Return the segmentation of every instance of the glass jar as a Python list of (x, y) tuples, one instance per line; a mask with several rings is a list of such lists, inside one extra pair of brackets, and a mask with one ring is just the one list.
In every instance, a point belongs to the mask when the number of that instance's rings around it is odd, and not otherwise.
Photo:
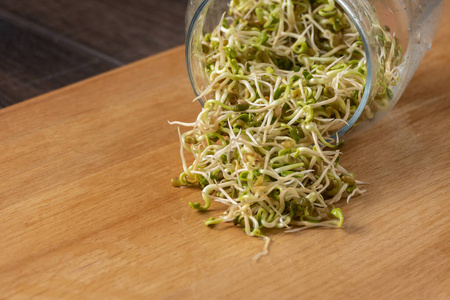
[[(438, 28), (443, 9), (444, 0), (336, 0), (337, 4), (346, 12), (349, 18), (354, 24), (360, 35), (364, 46), (367, 64), (367, 72), (365, 89), (360, 103), (350, 120), (337, 132), (341, 136), (350, 129), (356, 127), (363, 128), (377, 121), (389, 111), (399, 99), (418, 66), (423, 56), (431, 47), (432, 40)], [(205, 71), (205, 62), (202, 50), (202, 45), (203, 34), (213, 31), (222, 16), (228, 9), (229, 0), (189, 0), (186, 15), (186, 62), (190, 80), (197, 97), (207, 87), (210, 81)], [(397, 38), (402, 50), (402, 61), (398, 70), (399, 75), (397, 84), (388, 90), (382, 87), (382, 81), (384, 66), (380, 57), (384, 41), (379, 37), (382, 33), (381, 28), (388, 31)], [(379, 94), (389, 92), (388, 103), (381, 104), (376, 101)], [(204, 99), (198, 99), (202, 105)]]

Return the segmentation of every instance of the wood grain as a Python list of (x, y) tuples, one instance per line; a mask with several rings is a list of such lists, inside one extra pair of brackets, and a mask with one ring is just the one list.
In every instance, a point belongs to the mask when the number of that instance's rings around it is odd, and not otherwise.
[(255, 263), (251, 258), (264, 247), (261, 240), (248, 237), (239, 229), (227, 224), (210, 229), (202, 224), (204, 220), (221, 213), (222, 207), (215, 202), (211, 211), (202, 214), (192, 210), (186, 203), (200, 199), (199, 190), (171, 188), (170, 178), (177, 175), (181, 168), (176, 127), (167, 124), (167, 120), (191, 121), (200, 110), (199, 104), (190, 102), (193, 96), (184, 67), (184, 49), (180, 47), (31, 100), (0, 110), (0, 233), (0, 299), (227, 299), (231, 297), (293, 299), (448, 299), (450, 295), (450, 219), (447, 208), (450, 191), (450, 117), (450, 70), (444, 67), (450, 64), (450, 19), (445, 19), (431, 51), (426, 56), (399, 103), (383, 121), (362, 134), (348, 138), (341, 163), (363, 180), (370, 182), (368, 193), (341, 207), (346, 217), (344, 230), (309, 230), (294, 234), (273, 231), (269, 255)]
[(123, 62), (128, 63), (147, 56), (184, 43), (184, 18), (187, 1), (183, 0), (131, 0), (127, 1), (113, 0), (95, 0), (83, 1), (61, 0), (41, 0), (37, 2), (28, 0), (5, 0), (0, 4), (0, 8), (37, 25), (104, 54)]
[(0, 35), (2, 39), (0, 43), (0, 53), (2, 58), (0, 62), (0, 107), (5, 107), (34, 96), (57, 89), (72, 83), (114, 68), (120, 65), (93, 56), (89, 53), (84, 53), (66, 43), (62, 43), (44, 34), (35, 34), (24, 28), (19, 27), (10, 21), (0, 19)]
[(0, 108), (4, 107), (64, 86), (182, 44), (184, 40), (184, 16), (187, 0), (131, 0), (127, 1), (115, 0), (104, 1), (100, 0), (79, 1), (65, 0), (43, 0), (39, 1), (21, 0), (6, 0), (0, 2), (0, 81)]

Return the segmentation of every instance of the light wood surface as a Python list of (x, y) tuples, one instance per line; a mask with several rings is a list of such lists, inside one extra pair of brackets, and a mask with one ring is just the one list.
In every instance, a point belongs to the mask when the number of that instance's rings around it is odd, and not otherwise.
[(450, 21), (448, 17), (443, 23), (436, 39), (399, 103), (383, 121), (361, 135), (348, 138), (341, 164), (356, 173), (359, 179), (370, 182), (367, 194), (341, 206), (346, 218), (343, 230), (309, 230), (293, 234), (271, 231), (270, 254), (255, 262), (251, 258), (263, 248), (263, 241), (248, 237), (238, 228), (226, 223), (211, 229), (203, 225), (203, 221), (222, 212), (223, 207), (215, 203), (210, 211), (202, 214), (191, 209), (186, 203), (200, 199), (200, 190), (171, 188), (170, 179), (181, 171), (177, 127), (168, 125), (167, 120), (192, 121), (201, 108), (191, 101), (193, 96), (184, 65), (184, 49), (180, 47), (94, 78), (7, 108), (0, 112), (0, 299), (232, 299), (236, 297), (246, 299), (450, 299), (450, 219), (448, 207), (450, 191)]

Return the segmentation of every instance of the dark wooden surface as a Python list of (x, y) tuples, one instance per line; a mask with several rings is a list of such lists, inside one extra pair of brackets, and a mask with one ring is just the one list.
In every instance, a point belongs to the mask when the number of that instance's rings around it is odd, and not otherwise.
[(176, 46), (184, 43), (184, 17), (187, 0), (40, 0), (1, 0), (0, 5), (0, 107), (4, 107), (92, 76)]

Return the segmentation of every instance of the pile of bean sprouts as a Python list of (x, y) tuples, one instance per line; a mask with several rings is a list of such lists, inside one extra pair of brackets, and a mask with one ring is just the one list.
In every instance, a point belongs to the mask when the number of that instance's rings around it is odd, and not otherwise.
[[(205, 57), (205, 70), (211, 83), (198, 98), (208, 99), (194, 123), (170, 122), (190, 128), (180, 136), (183, 172), (171, 181), (174, 186), (202, 188), (203, 203), (188, 203), (193, 208), (202, 211), (209, 209), (212, 200), (223, 204), (226, 209), (223, 215), (206, 220), (207, 225), (229, 222), (242, 227), (247, 235), (266, 239), (264, 251), (258, 255), (266, 254), (270, 239), (263, 232), (263, 228), (284, 228), (292, 232), (314, 227), (341, 227), (344, 219), (342, 211), (334, 205), (343, 198), (347, 200), (364, 192), (359, 181), (339, 164), (342, 143), (336, 133), (351, 117), (359, 105), (364, 91), (367, 76), (365, 52), (358, 32), (342, 10), (331, 0), (233, 0), (229, 5), (229, 11), (214, 31), (205, 35), (202, 44)], [(392, 92), (390, 88), (395, 82), (395, 69), (399, 55), (388, 32), (382, 31), (386, 40), (383, 72), (389, 73), (380, 82), (385, 88), (377, 94), (376, 104), (388, 102)], [(193, 154), (193, 162), (188, 165), (184, 152)], [(366, 115), (373, 114), (368, 106)]]

